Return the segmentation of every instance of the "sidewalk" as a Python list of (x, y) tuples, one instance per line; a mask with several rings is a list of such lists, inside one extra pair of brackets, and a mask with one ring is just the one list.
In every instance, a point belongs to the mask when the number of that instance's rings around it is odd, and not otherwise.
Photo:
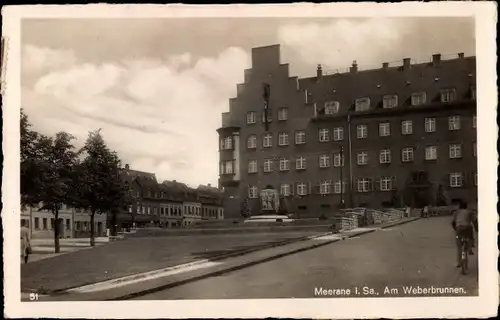
[[(60, 253), (54, 253), (55, 249), (54, 244), (54, 239), (48, 238), (36, 238), (31, 240), (32, 252), (29, 257), (28, 264), (31, 263), (42, 260), (56, 257), (65, 254), (81, 250), (90, 248), (90, 238), (80, 238), (60, 239)], [(105, 244), (109, 242), (109, 238), (105, 237), (95, 238), (95, 245), (98, 246)]]
[(319, 234), (288, 241), (288, 243), (269, 245), (265, 248), (246, 252), (235, 253), (231, 257), (207, 259), (153, 271), (110, 280), (53, 293), (57, 295), (45, 297), (44, 301), (57, 301), (61, 300), (74, 301), (88, 301), (119, 300), (128, 299), (160, 290), (208, 277), (220, 275), (236, 270), (289, 255), (316, 248), (349, 238), (359, 236), (392, 226), (418, 220), (414, 218), (410, 218), (388, 224), (365, 228), (359, 228), (338, 234), (328, 233)]

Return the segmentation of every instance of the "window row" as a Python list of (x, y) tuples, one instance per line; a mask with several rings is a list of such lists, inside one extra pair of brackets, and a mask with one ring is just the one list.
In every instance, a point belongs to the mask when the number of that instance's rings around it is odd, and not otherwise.
[[(396, 189), (396, 177), (392, 176), (384, 176), (376, 179), (370, 178), (357, 178), (354, 182), (354, 192), (363, 193), (374, 191), (391, 191)], [(325, 181), (321, 181), (316, 187), (316, 193), (321, 195), (336, 194), (345, 194), (348, 187), (348, 182), (339, 180), (335, 181), (327, 180)], [(313, 193), (311, 183), (300, 182), (292, 184), (286, 183), (280, 184), (280, 195), (285, 196), (297, 195), (300, 196), (305, 196)], [(461, 172), (448, 173), (448, 186), (454, 188), (464, 187), (464, 174)], [(255, 186), (249, 186), (248, 191), (248, 198), (258, 198), (258, 188)], [(474, 185), (477, 185), (478, 181), (478, 177), (477, 173), (474, 173)]]
[[(149, 215), (157, 215), (159, 214), (165, 216), (182, 216), (183, 214), (183, 207), (180, 205), (167, 205), (167, 207), (159, 207), (143, 206), (142, 207), (140, 203), (137, 203), (136, 208), (136, 214)], [(133, 213), (133, 209), (132, 206), (129, 206), (129, 213)]]
[[(334, 153), (332, 158), (329, 154), (320, 155), (318, 158), (318, 166), (321, 168), (330, 168), (333, 161), (333, 167), (343, 167), (345, 162), (345, 158), (344, 154)], [(267, 173), (272, 172), (276, 170), (275, 166), (276, 164), (279, 171), (287, 171), (291, 170), (290, 159), (284, 158), (278, 159), (265, 159), (263, 162), (263, 171)], [(458, 159), (462, 158), (462, 144), (450, 144), (448, 147), (448, 157), (451, 159)], [(392, 153), (391, 149), (383, 149), (379, 151), (378, 158), (378, 162), (381, 164), (388, 164), (392, 163)], [(409, 147), (401, 149), (401, 162), (410, 162), (414, 161), (415, 153), (415, 148)], [(425, 160), (430, 161), (438, 159), (438, 146), (425, 146)], [(360, 151), (356, 153), (356, 164), (361, 166), (369, 163), (369, 151)], [(295, 170), (305, 170), (306, 168), (307, 161), (306, 157), (297, 157), (295, 160)], [(258, 173), (259, 169), (257, 160), (249, 160), (247, 169), (249, 173)], [(473, 152), (474, 156), (477, 156), (477, 150), (476, 143), (474, 143)], [(228, 161), (231, 167), (231, 172), (225, 172), (228, 173), (232, 173), (232, 161)]]
[[(459, 115), (448, 116), (448, 131), (456, 131), (461, 129), (461, 119)], [(402, 120), (401, 123), (401, 135), (408, 135), (413, 134), (413, 120)], [(382, 137), (387, 136), (391, 136), (391, 124), (388, 122), (379, 123), (378, 136)], [(425, 118), (424, 128), (426, 133), (436, 132), (436, 118)], [(362, 139), (367, 138), (368, 134), (368, 126), (364, 124), (361, 124), (356, 126), (356, 135), (358, 139)], [(473, 115), (472, 127), (476, 129), (476, 115)], [(321, 136), (320, 139), (321, 142)]]
[[(460, 116), (456, 115), (448, 117), (448, 130), (453, 131), (460, 130), (461, 126), (461, 121)], [(413, 120), (403, 120), (401, 123), (401, 135), (408, 135), (413, 134)], [(380, 137), (391, 136), (391, 125), (388, 121), (387, 122), (379, 123), (378, 134)], [(361, 124), (356, 126), (356, 135), (358, 139), (364, 139), (368, 137), (368, 126), (364, 124)], [(331, 137), (329, 128), (320, 128), (318, 131), (318, 138), (319, 142), (329, 142)], [(436, 132), (436, 118), (425, 118), (425, 132), (429, 133)], [(294, 137), (294, 143), (298, 145), (306, 143), (306, 131), (300, 130), (295, 132)], [(288, 133), (284, 132), (280, 132), (278, 135), (278, 146), (286, 146), (290, 145), (290, 138)], [(342, 141), (344, 138), (344, 127), (333, 128), (332, 134), (333, 141)], [(273, 134), (269, 133), (263, 135), (262, 144), (263, 148), (271, 148), (273, 145)], [(247, 149), (257, 149), (257, 135), (249, 135), (247, 138)], [(223, 146), (222, 149), (233, 149), (233, 141), (232, 137), (226, 137), (222, 142)], [(476, 128), (476, 117), (474, 114), (473, 119), (473, 128)]]
[[(257, 123), (257, 112), (255, 111), (250, 111), (246, 113), (246, 123), (249, 124), (253, 124)], [(278, 121), (284, 121), (288, 120), (288, 108), (283, 107), (285, 108), (279, 108), (278, 111), (277, 115)], [(271, 108), (267, 109), (267, 122), (272, 122), (273, 119), (272, 114), (273, 116), (273, 111)], [(265, 123), (265, 112), (261, 110), (261, 121)]]

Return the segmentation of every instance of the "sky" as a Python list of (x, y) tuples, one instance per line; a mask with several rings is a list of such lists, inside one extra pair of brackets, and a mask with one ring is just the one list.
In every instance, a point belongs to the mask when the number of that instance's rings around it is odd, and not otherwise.
[(132, 169), (155, 173), (159, 181), (168, 180), (182, 181), (194, 187), (203, 184), (217, 185), (219, 165), (217, 128), (221, 126), (221, 113), (229, 111), (229, 98), (236, 96), (236, 84), (243, 82), (243, 70), (251, 67), (251, 47), (281, 44), (281, 63), (290, 63), (291, 76), (314, 76), (317, 64), (322, 64), (325, 71), (346, 70), (355, 59), (360, 69), (379, 68), (383, 62), (398, 62), (407, 57), (419, 62), (429, 61), (433, 53), (441, 53), (445, 56), (464, 52), (466, 56), (475, 55), (474, 19), (466, 18), (318, 19), (276, 18), (229, 18), (81, 19), (24, 19), (22, 23), (21, 103), (36, 131), (49, 135), (65, 130), (76, 137), (75, 146), (81, 148), (89, 131), (100, 129), (109, 147), (118, 152), (123, 164), (129, 164)]

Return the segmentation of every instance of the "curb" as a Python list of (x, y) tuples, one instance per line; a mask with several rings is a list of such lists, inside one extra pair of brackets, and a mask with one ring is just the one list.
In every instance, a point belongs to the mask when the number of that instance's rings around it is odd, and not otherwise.
[[(167, 289), (208, 278), (222, 275), (249, 267), (281, 258), (287, 256), (314, 249), (347, 239), (375, 232), (378, 230), (388, 228), (397, 225), (401, 225), (418, 220), (419, 218), (408, 220), (395, 222), (382, 227), (363, 231), (350, 235), (346, 235), (339, 239), (325, 240), (325, 242), (319, 243), (309, 246), (278, 254), (268, 257), (252, 261), (235, 266), (226, 269), (213, 272), (209, 272), (205, 274), (193, 277), (148, 289), (128, 294), (113, 298), (106, 299), (103, 301), (117, 301), (126, 300), (150, 294)], [(328, 233), (306, 238), (309, 240), (332, 234), (334, 232), (328, 232)], [(305, 241), (302, 238), (301, 240), (293, 241), (290, 243)], [(270, 247), (278, 247), (279, 245)]]

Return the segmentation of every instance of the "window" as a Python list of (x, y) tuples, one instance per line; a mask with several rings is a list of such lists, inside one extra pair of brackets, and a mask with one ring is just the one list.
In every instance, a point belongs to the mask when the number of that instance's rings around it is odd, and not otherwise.
[(303, 196), (307, 194), (307, 187), (305, 183), (298, 183), (297, 186), (297, 194)]
[(145, 216), (146, 212), (146, 207), (143, 206), (141, 209), (142, 209), (142, 214), (144, 214)]
[(257, 160), (250, 160), (248, 163), (248, 173), (257, 173), (258, 171), (258, 165)]
[(396, 95), (385, 95), (383, 98), (383, 108), (385, 109), (389, 108), (393, 108), (397, 107), (398, 103), (398, 96)]
[(477, 116), (475, 115), (473, 115), (472, 122), (472, 127), (475, 128), (476, 128), (477, 122)]
[(393, 190), (393, 178), (391, 177), (382, 177), (380, 180), (380, 190), (383, 191), (388, 191)]
[(338, 113), (339, 109), (339, 102), (337, 101), (328, 101), (327, 103), (326, 101), (324, 105), (325, 109), (325, 114), (330, 115)]
[(296, 131), (295, 134), (295, 143), (298, 144), (305, 144), (306, 142), (306, 135), (305, 131)]
[(344, 134), (343, 129), (342, 127), (335, 127), (333, 131), (333, 137), (334, 141), (342, 141), (343, 139)]
[(221, 161), (221, 174), (232, 174), (234, 173), (233, 168), (233, 161), (231, 160)]
[(331, 192), (331, 182), (329, 181), (322, 181), (320, 184), (320, 194), (324, 195), (326, 194), (330, 194)]
[(461, 187), (463, 184), (463, 177), (462, 173), (454, 172), (456, 173), (452, 173), (449, 175), (450, 183), (450, 187)]
[(366, 178), (362, 178), (357, 180), (357, 191), (360, 192), (366, 192), (370, 191), (370, 180)]
[(257, 137), (254, 135), (249, 135), (247, 139), (247, 148), (250, 149), (255, 149), (257, 146)]
[(288, 109), (286, 108), (280, 108), (278, 111), (278, 121), (284, 121), (288, 119)]
[(436, 130), (436, 119), (434, 118), (425, 118), (425, 132), (428, 133), (435, 132)]
[(71, 226), (70, 219), (66, 219), (66, 230), (71, 230)]
[(147, 214), (150, 215), (151, 213), (151, 207), (147, 207)]
[[(267, 121), (268, 123), (272, 122), (272, 109), (267, 109)], [(266, 122), (265, 116), (265, 112), (263, 110), (262, 115), (262, 121), (263, 123)]]
[(413, 152), (413, 148), (403, 148), (402, 151), (402, 162), (409, 162), (413, 161), (414, 157)]
[(379, 136), (390, 136), (390, 123), (379, 123)]
[(368, 152), (364, 151), (362, 152), (357, 153), (357, 164), (360, 165), (366, 165), (368, 162)]
[(368, 111), (370, 107), (370, 99), (368, 98), (360, 98), (355, 100), (355, 111), (359, 112), (364, 111)]
[(288, 184), (281, 184), (280, 187), (280, 194), (284, 196), (289, 196), (290, 194), (290, 185)]
[(47, 230), (48, 226), (47, 228), (47, 218), (43, 218), (42, 223), (43, 221), (43, 229), (46, 230)]
[(75, 230), (78, 231), (80, 231), (82, 227), (81, 224), (81, 222), (79, 221), (77, 221), (75, 226)]
[(334, 193), (338, 194), (343, 193), (345, 193), (346, 189), (346, 182), (341, 183), (340, 179), (339, 181), (334, 182)]
[(357, 128), (357, 138), (359, 139), (363, 139), (367, 137), (367, 125), (358, 125)]
[(281, 146), (285, 146), (289, 145), (289, 138), (288, 133), (279, 133), (279, 145)]
[(455, 89), (453, 88), (451, 89), (447, 89), (441, 90), (441, 102), (443, 103), (447, 103), (451, 102), (455, 100)]
[(290, 163), (289, 159), (280, 159), (279, 161), (280, 171), (286, 171), (290, 170)]
[(38, 217), (35, 217), (34, 220), (34, 229), (38, 229), (36, 230), (40, 229), (40, 227), (39, 222), (40, 222)]
[(416, 106), (425, 104), (426, 102), (426, 92), (416, 92), (411, 95), (411, 102), (412, 106)]
[(273, 171), (273, 166), (274, 168), (273, 163), (275, 162), (271, 159), (268, 159), (264, 160), (264, 172), (268, 173)]
[(302, 170), (306, 169), (306, 158), (304, 157), (298, 157), (296, 160), (296, 169), (298, 170)]
[(460, 116), (456, 116), (456, 115), (454, 116), (450, 116), (448, 117), (448, 121), (449, 131), (455, 131), (460, 129)]
[(343, 154), (337, 153), (335, 154), (334, 155), (334, 167), (343, 167), (344, 165), (344, 160), (345, 158)]
[(228, 136), (223, 139), (221, 145), (221, 149), (224, 150), (232, 149), (233, 147), (233, 140), (232, 136)]
[(475, 141), (473, 144), (473, 151), (474, 157), (477, 157), (477, 144)]
[(329, 131), (330, 130), (322, 128), (324, 129), (319, 129), (319, 141), (322, 142), (328, 142), (329, 140)]
[(256, 112), (254, 111), (249, 111), (251, 112), (247, 112), (246, 117), (247, 124), (252, 124), (256, 123)]
[(319, 164), (320, 168), (325, 168), (330, 167), (330, 157), (327, 155), (321, 155), (319, 158)]
[(263, 147), (268, 148), (272, 147), (272, 134), (265, 134), (263, 138)]
[(476, 88), (477, 87), (473, 86), (471, 88), (471, 98), (474, 100), (476, 100)]
[(251, 198), (257, 198), (257, 187), (255, 186), (250, 186), (248, 190), (248, 197)]
[(401, 126), (402, 133), (403, 135), (407, 135), (412, 134), (413, 130), (412, 129), (412, 121), (410, 120), (406, 120), (402, 121), (402, 128)]
[(435, 146), (427, 146), (425, 149), (425, 160), (436, 160), (437, 158), (437, 147)]
[(461, 145), (459, 144), (450, 144), (449, 147), (449, 157), (450, 159), (454, 159), (461, 158)]
[(384, 149), (380, 151), (379, 158), (380, 163), (391, 163), (391, 150), (389, 149)]

